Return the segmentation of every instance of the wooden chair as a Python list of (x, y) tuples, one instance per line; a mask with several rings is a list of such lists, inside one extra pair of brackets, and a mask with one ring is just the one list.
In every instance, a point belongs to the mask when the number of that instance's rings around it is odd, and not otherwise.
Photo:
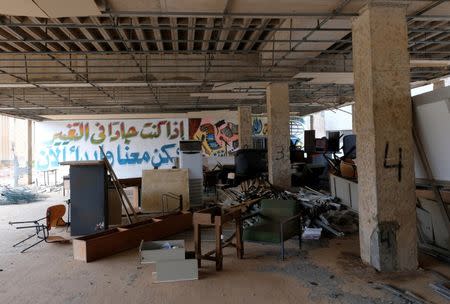
[[(66, 209), (65, 205), (59, 204), (47, 208), (46, 216), (42, 218), (35, 220), (27, 221), (9, 222), (10, 225), (29, 224), (32, 225), (18, 226), (17, 225), (16, 229), (35, 229), (35, 233), (31, 235), (17, 243), (12, 246), (14, 247), (23, 243), (36, 235), (38, 241), (29, 246), (20, 252), (22, 253), (44, 241), (47, 243), (62, 242), (67, 242), (70, 240), (59, 236), (50, 236), (49, 232), (53, 227), (57, 227), (66, 226), (66, 223), (63, 219)], [(43, 220), (47, 220), (45, 224), (42, 223)]]

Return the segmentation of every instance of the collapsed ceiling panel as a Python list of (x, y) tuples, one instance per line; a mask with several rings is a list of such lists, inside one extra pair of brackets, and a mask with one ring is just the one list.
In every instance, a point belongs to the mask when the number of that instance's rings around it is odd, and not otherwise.
[[(360, 0), (279, 0), (260, 0), (231, 1), (223, 0), (102, 0), (69, 1), (65, 0), (3, 0), (0, 7), (6, 15), (0, 16), (0, 108), (3, 113), (24, 116), (94, 113), (140, 113), (176, 111), (181, 112), (214, 109), (232, 109), (242, 104), (251, 105), (258, 111), (263, 111), (266, 86), (272, 82), (287, 82), (290, 86), (290, 105), (293, 112), (308, 113), (353, 100), (351, 20), (366, 1)], [(409, 18), (408, 23), (411, 64), (411, 82), (424, 81), (445, 76), (448, 72), (450, 48), (450, 18), (426, 16), (432, 14), (444, 15), (449, 5), (449, 1), (412, 1), (408, 7)]]

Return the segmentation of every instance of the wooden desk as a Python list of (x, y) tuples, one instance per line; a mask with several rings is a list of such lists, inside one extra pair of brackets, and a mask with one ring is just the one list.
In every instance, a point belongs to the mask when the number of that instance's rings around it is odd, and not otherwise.
[[(194, 236), (196, 258), (198, 262), (198, 267), (201, 267), (201, 260), (215, 261), (216, 265), (216, 270), (219, 271), (223, 269), (223, 254), (222, 249), (228, 246), (232, 246), (236, 248), (237, 256), (239, 259), (243, 259), (244, 248), (242, 238), (242, 230), (241, 213), (240, 209), (225, 212), (219, 207), (213, 207), (198, 211), (193, 214)], [(215, 231), (215, 249), (203, 254), (201, 248), (201, 227), (214, 227)], [(234, 234), (223, 242), (221, 241), (222, 232), (222, 228), (225, 223), (232, 221), (235, 220), (236, 230)], [(234, 237), (236, 238), (236, 243), (231, 243)]]

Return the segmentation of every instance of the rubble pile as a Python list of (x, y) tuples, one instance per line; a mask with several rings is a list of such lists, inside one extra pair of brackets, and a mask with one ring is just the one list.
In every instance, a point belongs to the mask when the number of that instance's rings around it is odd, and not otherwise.
[(226, 206), (230, 206), (239, 205), (240, 203), (257, 199), (288, 199), (292, 198), (291, 195), (286, 192), (275, 188), (270, 183), (265, 180), (261, 178), (257, 178), (249, 180), (243, 182), (239, 185), (235, 187), (231, 187), (223, 189), (218, 189), (218, 199)]
[[(317, 191), (307, 187), (301, 188), (298, 193), (294, 193), (277, 189), (268, 182), (263, 179), (258, 178), (242, 182), (239, 186), (220, 189), (218, 189), (218, 200), (220, 205), (225, 208), (241, 208), (244, 215), (251, 213), (257, 213), (259, 210), (259, 201), (262, 199), (295, 199), (301, 204), (303, 216), (303, 227), (306, 234), (312, 233), (305, 238), (317, 239), (323, 229), (332, 235), (340, 237), (347, 233), (350, 234), (358, 231), (358, 217), (357, 213), (351, 210), (345, 205), (341, 203), (339, 199), (328, 194)], [(258, 222), (258, 216), (244, 221), (244, 226), (250, 226)]]
[(305, 228), (322, 228), (332, 234), (339, 237), (344, 236), (345, 233), (353, 233), (358, 231), (358, 216), (356, 212), (348, 209), (345, 205), (341, 204), (339, 199), (335, 197), (316, 191), (307, 187), (305, 188), (301, 188), (297, 195), (297, 199), (302, 205), (304, 209), (304, 218), (303, 223)]

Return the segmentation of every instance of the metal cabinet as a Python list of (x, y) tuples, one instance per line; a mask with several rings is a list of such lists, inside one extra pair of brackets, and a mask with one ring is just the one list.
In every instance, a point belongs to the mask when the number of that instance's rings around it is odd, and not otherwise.
[(105, 230), (108, 226), (107, 182), (107, 172), (103, 161), (81, 161), (79, 162), (63, 162), (62, 165), (70, 165), (70, 195), (71, 235), (74, 236), (85, 235)]

